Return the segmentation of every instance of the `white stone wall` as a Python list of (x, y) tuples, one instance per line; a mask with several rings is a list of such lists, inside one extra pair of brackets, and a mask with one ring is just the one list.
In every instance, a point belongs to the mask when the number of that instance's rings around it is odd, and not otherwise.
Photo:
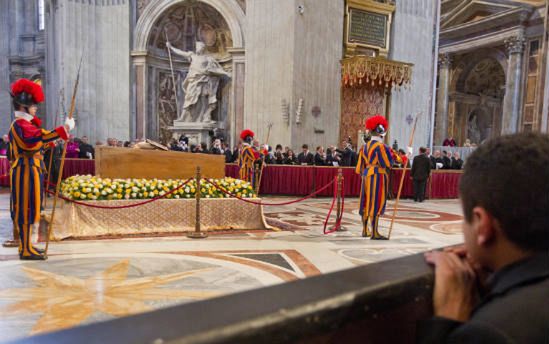
[(11, 98), (8, 92), (10, 87), (9, 72), (8, 57), (10, 54), (9, 43), (10, 45), (10, 38), (14, 38), (10, 34), (10, 29), (9, 25), (10, 21), (10, 15), (15, 12), (10, 11), (10, 2), (6, 1), (0, 1), (0, 31), (3, 37), (0, 37), (0, 125), (1, 135), (5, 134), (8, 132), (11, 121)]
[[(278, 143), (297, 148), (303, 143), (328, 145), (337, 143), (340, 107), (340, 61), (342, 54), (343, 20), (344, 1), (324, 0), (255, 0), (247, 2), (245, 113), (244, 123), (264, 139), (267, 133), (266, 122), (272, 122), (273, 126), (269, 144), (274, 145)], [(290, 120), (288, 125), (283, 119), (281, 103), (284, 99), (289, 104)], [(296, 124), (296, 111), (298, 107), (299, 99), (303, 99), (302, 124)], [(317, 120), (311, 114), (312, 106), (319, 106), (322, 112)], [(325, 130), (325, 134), (314, 134), (314, 127)], [(298, 5), (304, 5), (304, 14), (298, 14)]]
[[(295, 0), (256, 0), (247, 2), (246, 15), (246, 56), (244, 122), (244, 126), (253, 130), (259, 138), (265, 139), (267, 134), (266, 123), (271, 121), (273, 125), (271, 133), (270, 144), (277, 142), (290, 142), (291, 125), (286, 125), (282, 118), (281, 103), (284, 98), (290, 104), (294, 101), (292, 88), (294, 65), (293, 61), (294, 45)], [(290, 106), (290, 113), (294, 107)]]
[[(299, 148), (304, 143), (308, 143), (311, 151), (318, 145), (326, 146), (338, 144), (341, 105), (340, 101), (341, 87), (341, 60), (343, 52), (344, 2), (331, 0), (300, 0), (295, 3), (304, 6), (304, 13), (297, 15), (295, 26), (295, 49), (293, 81), (294, 98), (293, 109), (297, 107), (299, 99), (303, 99), (303, 113), (301, 117), (302, 124), (292, 126), (292, 144), (294, 148)], [(321, 113), (318, 117), (313, 116), (311, 111), (314, 105), (320, 107)], [(315, 129), (324, 131), (324, 133), (315, 133)]]
[[(38, 29), (38, 14), (37, 3), (33, 1), (3, 0), (0, 4), (0, 136), (8, 132), (13, 116), (9, 92), (11, 82), (22, 77), (32, 78), (41, 75), (43, 80), (44, 58), (44, 33)], [(38, 112), (39, 116), (43, 116), (45, 106), (41, 105)]]
[[(69, 111), (70, 101), (80, 59), (83, 56), (79, 87), (77, 96), (75, 116), (77, 120), (76, 136), (88, 136), (92, 141), (99, 140), (105, 141), (107, 137), (115, 137), (122, 140), (128, 140), (130, 132), (130, 65), (130, 5), (128, 0), (85, 1), (79, 0), (59, 0), (51, 9), (47, 17), (48, 32), (47, 41), (48, 47), (47, 66), (49, 93), (58, 97), (60, 89), (64, 89), (66, 110)], [(60, 118), (54, 118), (62, 111), (56, 101), (52, 101), (49, 110), (49, 120), (60, 123)]]
[(408, 146), (412, 126), (405, 121), (408, 114), (414, 116), (418, 111), (422, 112), (417, 125), (414, 141), (414, 156), (417, 152), (419, 147), (429, 145), (431, 125), (431, 108), (433, 93), (432, 83), (433, 79), (433, 64), (437, 63), (437, 54), (434, 53), (435, 33), (436, 1), (430, 0), (406, 0), (397, 2), (397, 7), (393, 20), (390, 59), (397, 60), (414, 64), (411, 89), (398, 91), (393, 91), (391, 99), (389, 141), (391, 145), (397, 139), (400, 148)]

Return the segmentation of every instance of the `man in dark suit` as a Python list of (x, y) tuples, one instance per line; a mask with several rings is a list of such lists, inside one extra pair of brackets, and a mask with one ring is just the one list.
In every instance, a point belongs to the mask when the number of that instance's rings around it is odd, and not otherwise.
[(237, 146), (235, 146), (232, 152), (232, 161), (235, 163), (237, 163), (239, 159), (240, 155), (241, 143), (238, 143)]
[(353, 166), (353, 159), (356, 166), (356, 162), (357, 158), (356, 153), (353, 152), (352, 147), (352, 146), (348, 141), (344, 140), (342, 143), (342, 149), (337, 149), (336, 152), (340, 154), (341, 160), (340, 165), (343, 166)]
[(323, 147), (322, 146), (318, 146), (316, 150), (316, 153), (314, 157), (314, 165), (317, 166), (325, 166), (326, 164), (326, 160)]
[(454, 152), (454, 154), (451, 160), (451, 168), (455, 170), (461, 170), (463, 166), (463, 161), (460, 157), (460, 156), (459, 152)]
[(451, 161), (450, 156), (451, 158), (451, 153), (449, 153), (445, 150), (443, 150), (442, 153), (442, 157), (443, 167), (441, 168), (446, 169), (451, 169)]
[(95, 155), (94, 149), (88, 142), (88, 137), (84, 135), (81, 139), (81, 142), (79, 148), (80, 150), (78, 154), (80, 159), (94, 159)]
[(303, 144), (302, 147), (303, 151), (298, 155), (298, 164), (303, 165), (313, 165), (314, 163), (314, 155), (309, 151), (308, 146), (307, 144)]
[(233, 153), (230, 148), (228, 144), (224, 143), (223, 142), (222, 146), (225, 157), (225, 162), (228, 163), (232, 163), (234, 162), (233, 157)]
[(411, 176), (413, 180), (414, 200), (416, 202), (423, 202), (425, 198), (425, 194), (426, 184), (430, 174), (431, 168), (431, 163), (430, 159), (426, 156), (427, 149), (421, 146), (419, 150), (420, 154), (414, 157), (412, 164), (411, 172)]
[[(434, 318), (418, 324), (418, 343), (547, 343), (549, 338), (549, 245), (549, 171), (549, 135), (532, 133), (502, 136), (487, 142), (477, 148), (468, 158), (460, 184), (460, 197), (464, 214), (463, 232), (465, 244), (461, 248), (427, 253), (426, 260), (435, 266), (435, 279), (433, 297)], [(493, 273), (488, 279), (484, 278), (487, 272)]]

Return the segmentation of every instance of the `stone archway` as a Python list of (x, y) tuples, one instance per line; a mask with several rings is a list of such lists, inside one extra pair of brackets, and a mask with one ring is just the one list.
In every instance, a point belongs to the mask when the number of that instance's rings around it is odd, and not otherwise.
[(461, 63), (457, 64), (451, 84), (449, 110), (450, 124), (450, 133), (462, 144), (468, 139), (477, 144), (491, 137), (501, 129), (502, 116), (501, 111), (505, 90), (506, 75), (505, 70), (506, 61), (499, 51), (495, 49), (491, 51), (483, 51), (470, 54), (461, 57)]
[(174, 76), (172, 76), (166, 45), (166, 37), (177, 49), (194, 52), (196, 40), (205, 41), (207, 48), (207, 53), (213, 56), (225, 69), (234, 73), (233, 78), (222, 81), (218, 88), (218, 103), (214, 115), (217, 122), (215, 131), (228, 139), (234, 135), (236, 118), (244, 116), (236, 111), (241, 100), (236, 97), (244, 90), (244, 34), (243, 30), (244, 14), (241, 8), (235, 0), (152, 0), (142, 12), (135, 29), (134, 49), (132, 53), (132, 66), (135, 72), (134, 103), (135, 101), (134, 138), (151, 138), (164, 142), (170, 138), (171, 134), (167, 128), (172, 125), (183, 104), (184, 95), (181, 85), (188, 71), (189, 61), (172, 55)]
[(194, 3), (203, 3), (216, 9), (227, 23), (233, 38), (234, 48), (244, 48), (244, 28), (245, 16), (241, 8), (235, 0), (152, 0), (144, 10), (136, 25), (135, 32), (134, 51), (142, 51), (146, 50), (152, 28), (162, 15), (171, 7), (175, 5)]

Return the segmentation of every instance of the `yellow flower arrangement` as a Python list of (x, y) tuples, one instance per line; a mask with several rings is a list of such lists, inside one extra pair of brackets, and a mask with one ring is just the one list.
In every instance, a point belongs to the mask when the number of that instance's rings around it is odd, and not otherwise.
[[(195, 179), (192, 180), (183, 187), (172, 193), (169, 193), (183, 184), (185, 180), (176, 180), (170, 179), (166, 180), (152, 179), (117, 179), (101, 178), (89, 175), (75, 175), (64, 180), (61, 186), (61, 192), (64, 197), (75, 200), (117, 200), (149, 199), (168, 194), (165, 199), (189, 199), (194, 198), (197, 186)], [(232, 178), (226, 177), (222, 179), (215, 179), (214, 182), (219, 186), (229, 192), (244, 198), (250, 198), (257, 197), (250, 183)], [(226, 198), (231, 197), (218, 190), (213, 184), (202, 178), (200, 185), (201, 198)]]

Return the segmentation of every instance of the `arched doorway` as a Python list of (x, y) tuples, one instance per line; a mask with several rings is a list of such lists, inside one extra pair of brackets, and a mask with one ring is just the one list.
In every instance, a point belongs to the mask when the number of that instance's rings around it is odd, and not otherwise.
[(190, 63), (185, 58), (172, 54), (174, 75), (172, 75), (166, 43), (168, 39), (174, 47), (184, 51), (195, 51), (195, 43), (200, 40), (206, 44), (206, 53), (216, 59), (226, 71), (233, 72), (233, 77), (221, 80), (217, 89), (217, 105), (211, 117), (216, 122), (213, 130), (217, 136), (221, 136), (229, 140), (234, 134), (236, 121), (240, 115), (235, 109), (239, 102), (235, 95), (243, 94), (244, 82), (244, 59), (242, 26), (244, 15), (240, 6), (233, 0), (153, 0), (145, 9), (136, 26), (134, 50), (132, 54), (132, 66), (135, 72), (135, 91), (134, 95), (135, 107), (134, 137), (139, 138), (144, 137), (166, 142), (175, 134), (168, 129), (181, 112), (185, 96), (182, 86), (187, 74)]
[(484, 52), (462, 56), (461, 62), (456, 69), (450, 100), (450, 133), (462, 144), (468, 139), (473, 143), (480, 143), (501, 131), (501, 124), (502, 116), (501, 112), (505, 88), (505, 73), (502, 64), (503, 56), (499, 56), (497, 51)]

